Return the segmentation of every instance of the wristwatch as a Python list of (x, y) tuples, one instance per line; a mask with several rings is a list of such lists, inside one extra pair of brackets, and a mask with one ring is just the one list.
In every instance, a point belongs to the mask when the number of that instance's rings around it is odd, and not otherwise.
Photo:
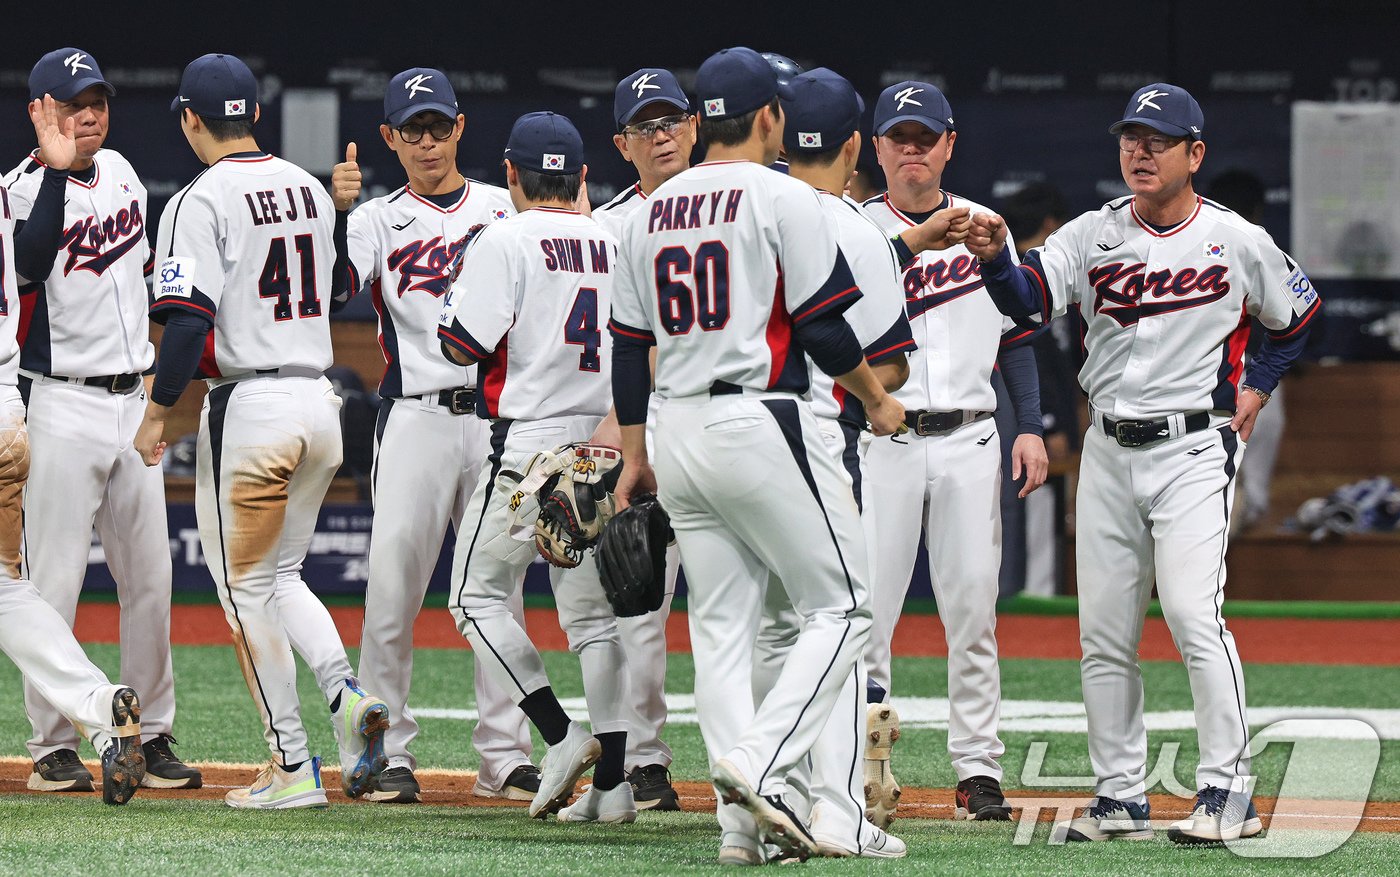
[(1259, 397), (1261, 401), (1261, 408), (1265, 406), (1271, 398), (1271, 394), (1249, 385), (1245, 384), (1240, 387), (1242, 389), (1253, 393)]

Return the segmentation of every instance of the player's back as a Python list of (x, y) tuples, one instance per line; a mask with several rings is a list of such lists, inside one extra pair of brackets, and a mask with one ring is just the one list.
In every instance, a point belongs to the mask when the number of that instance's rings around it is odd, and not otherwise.
[(482, 229), (466, 248), (460, 276), (455, 282), (441, 320), (440, 338), (479, 360), (477, 414), (492, 419), (533, 420), (572, 415), (605, 416), (611, 404), (611, 353), (602, 330), (611, 306), (617, 251), (616, 239), (590, 218), (568, 209), (535, 207)]
[[(793, 320), (827, 304), (814, 294), (831, 274), (836, 248), (814, 188), (751, 161), (704, 163), (679, 174), (653, 191), (645, 211), (639, 211), (625, 226), (621, 244), (626, 282), (635, 290), (645, 311), (647, 325), (634, 327), (655, 335), (658, 351), (656, 390), (667, 398), (702, 394), (718, 381), (759, 391), (807, 392), (808, 376), (804, 354), (793, 336)], [(853, 289), (829, 290), (835, 298)]]
[(225, 376), (292, 366), (313, 370), (326, 370), (332, 359), (328, 314), (334, 258), (334, 205), (322, 185), (305, 170), (267, 153), (239, 153), (217, 161), (175, 196), (162, 215), (157, 253), (160, 270), (155, 291), (158, 306), (179, 297), (213, 317), (213, 362), (207, 355), (201, 367)]

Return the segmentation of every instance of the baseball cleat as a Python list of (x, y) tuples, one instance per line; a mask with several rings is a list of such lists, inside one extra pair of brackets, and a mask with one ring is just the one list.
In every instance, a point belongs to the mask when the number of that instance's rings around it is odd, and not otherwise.
[(75, 750), (69, 749), (59, 749), (43, 757), (34, 763), (32, 772), (28, 780), (27, 788), (32, 791), (63, 792), (93, 792), (93, 776), (82, 763)]
[(729, 845), (721, 847), (718, 858), (718, 864), (722, 866), (756, 866), (765, 864), (765, 860), (759, 852), (744, 846)]
[(1255, 837), (1263, 831), (1263, 825), (1249, 796), (1222, 788), (1208, 785), (1197, 793), (1194, 810), (1188, 818), (1174, 823), (1168, 828), (1168, 839), (1182, 845), (1215, 845), (1238, 839)]
[(875, 703), (867, 707), (867, 732), (864, 756), (864, 789), (867, 819), (878, 827), (887, 829), (893, 820), (902, 790), (892, 774), (891, 765), (892, 746), (898, 741), (900, 733), (898, 712), (889, 704)]
[(1052, 831), (1051, 842), (1092, 842), (1118, 839), (1135, 840), (1150, 840), (1154, 836), (1150, 821), (1150, 806), (1146, 801), (1139, 803), (1123, 801), (1099, 795), (1082, 815), (1067, 822), (1058, 823)]
[(726, 759), (719, 759), (712, 770), (712, 779), (724, 803), (737, 804), (750, 812), (754, 817), (764, 840), (778, 847), (782, 856), (804, 860), (819, 853), (816, 842), (802, 821), (788, 806), (779, 795), (760, 795), (748, 782), (734, 765)]
[(590, 822), (616, 824), (635, 822), (637, 815), (632, 786), (625, 781), (610, 790), (601, 791), (589, 784), (575, 803), (558, 811), (558, 822)]
[(1008, 807), (998, 779), (986, 776), (976, 776), (960, 781), (955, 790), (955, 815), (956, 819), (983, 821), (1009, 821), (1012, 810)]
[(658, 763), (636, 767), (628, 776), (628, 781), (633, 787), (636, 806), (640, 810), (650, 810), (658, 812), (680, 810), (678, 795), (670, 780), (668, 768)]
[(601, 743), (579, 723), (571, 721), (565, 739), (558, 744), (549, 747), (541, 764), (540, 787), (529, 807), (529, 815), (533, 818), (540, 818), (557, 811), (566, 804), (574, 792), (576, 783), (586, 770), (598, 761), (602, 753)]
[(866, 838), (859, 851), (852, 850), (836, 843), (818, 840), (817, 847), (819, 856), (834, 858), (876, 858), (880, 859), (903, 858), (908, 854), (907, 845), (900, 839), (873, 825), (868, 825), (865, 832)]
[(142, 787), (161, 789), (199, 789), (202, 785), (202, 774), (197, 768), (187, 765), (175, 756), (170, 746), (177, 741), (170, 734), (162, 734), (142, 743), (142, 749), (146, 764), (146, 771), (141, 783)]
[(374, 775), (370, 789), (364, 796), (366, 800), (379, 803), (417, 803), (420, 799), (420, 786), (411, 769), (405, 766), (388, 767)]
[(121, 687), (114, 693), (112, 705), (113, 724), (110, 741), (101, 756), (103, 780), (102, 795), (105, 804), (122, 805), (131, 798), (141, 784), (146, 772), (146, 764), (140, 741), (140, 720), (141, 709), (138, 697), (131, 688)]
[(225, 797), (225, 804), (237, 809), (261, 809), (266, 810), (300, 808), (324, 808), (328, 806), (328, 800), (322, 783), (320, 757), (312, 757), (301, 763), (296, 770), (289, 771), (271, 762), (261, 770), (250, 787), (231, 790)]
[(380, 699), (368, 694), (360, 688), (357, 679), (347, 678), (331, 715), (339, 747), (343, 789), (350, 798), (359, 797), (372, 789), (374, 777), (388, 765), (382, 739), (389, 726), (387, 705)]
[(541, 771), (535, 765), (526, 763), (512, 770), (499, 790), (489, 788), (481, 783), (479, 776), (472, 789), (472, 794), (477, 797), (518, 801), (532, 801), (540, 789)]

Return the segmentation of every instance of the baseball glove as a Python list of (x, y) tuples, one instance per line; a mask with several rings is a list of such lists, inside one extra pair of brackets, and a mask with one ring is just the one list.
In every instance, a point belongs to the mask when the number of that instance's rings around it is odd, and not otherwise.
[(667, 546), (674, 538), (668, 516), (654, 495), (644, 494), (637, 497), (628, 508), (615, 515), (605, 528), (595, 553), (603, 589), (617, 617), (632, 617), (647, 614), (660, 608), (664, 600), (666, 552)]
[(539, 554), (555, 566), (570, 568), (578, 566), (585, 552), (596, 545), (605, 525), (615, 512), (613, 493), (622, 470), (622, 458), (619, 450), (601, 445), (569, 444), (533, 456), (522, 473), (507, 471), (498, 476), (498, 487), (511, 494), (512, 534), (523, 540), (533, 537)]

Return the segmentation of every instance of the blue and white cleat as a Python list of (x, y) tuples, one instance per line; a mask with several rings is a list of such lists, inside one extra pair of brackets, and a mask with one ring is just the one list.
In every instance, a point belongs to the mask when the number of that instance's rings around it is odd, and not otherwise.
[(356, 798), (374, 790), (374, 777), (386, 768), (387, 762), (383, 741), (384, 733), (389, 729), (388, 708), (383, 700), (368, 694), (359, 687), (358, 679), (348, 678), (331, 715), (339, 747), (343, 790), (348, 797)]

